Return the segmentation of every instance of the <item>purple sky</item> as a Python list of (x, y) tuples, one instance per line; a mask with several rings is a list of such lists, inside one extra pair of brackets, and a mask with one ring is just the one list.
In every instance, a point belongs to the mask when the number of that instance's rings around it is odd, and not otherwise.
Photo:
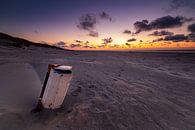
[[(39, 42), (43, 41), (51, 43), (55, 43), (61, 41), (71, 43), (75, 43), (75, 40), (80, 40), (83, 42), (89, 41), (90, 43), (97, 44), (101, 44), (102, 39), (111, 37), (115, 43), (120, 45), (124, 44), (129, 39), (133, 38), (147, 42), (155, 39), (155, 37), (149, 36), (149, 31), (153, 31), (153, 29), (141, 32), (140, 34), (135, 36), (124, 34), (124, 30), (128, 30), (132, 33), (136, 32), (134, 24), (137, 21), (147, 20), (150, 22), (159, 18), (169, 15), (173, 17), (179, 16), (183, 16), (187, 18), (194, 18), (195, 12), (194, 8), (195, 4), (194, 0), (125, 0), (57, 0), (59, 1), (53, 0), (2, 0), (0, 7), (0, 16), (1, 20), (0, 25), (0, 31), (10, 34), (28, 39), (34, 41)], [(80, 25), (82, 23), (81, 18), (86, 16), (88, 14), (95, 17), (95, 24), (93, 24), (91, 28), (86, 28)], [(170, 31), (176, 34), (179, 33), (187, 35), (187, 26), (193, 22), (186, 23), (178, 28), (166, 28), (166, 31)]]

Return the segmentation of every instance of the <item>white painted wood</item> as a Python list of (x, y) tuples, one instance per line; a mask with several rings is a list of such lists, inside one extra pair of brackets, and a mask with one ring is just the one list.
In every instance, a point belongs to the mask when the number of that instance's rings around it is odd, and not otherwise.
[(71, 70), (72, 68), (72, 66), (66, 66), (60, 65), (62, 66), (55, 67), (55, 69), (64, 70)]
[(69, 87), (70, 80), (72, 79), (72, 73), (65, 73), (57, 71), (56, 70), (56, 69), (64, 71), (65, 70), (73, 71), (71, 66), (57, 66), (59, 67), (55, 67), (50, 70), (50, 73), (46, 87), (42, 98), (42, 104), (44, 108), (55, 109), (55, 108), (59, 108), (63, 102)]

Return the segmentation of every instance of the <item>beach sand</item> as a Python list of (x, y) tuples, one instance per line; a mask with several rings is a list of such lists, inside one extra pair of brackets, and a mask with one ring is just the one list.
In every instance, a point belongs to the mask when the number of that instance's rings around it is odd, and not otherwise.
[[(84, 129), (97, 130), (101, 129), (110, 130), (128, 129), (135, 130), (158, 130), (162, 129), (169, 130), (191, 130), (195, 129), (195, 53), (169, 52), (141, 53), (143, 52), (95, 52), (73, 51), (61, 50), (50, 48), (31, 46), (27, 48), (20, 48), (5, 46), (0, 46), (0, 130), (45, 130)], [(47, 65), (53, 63), (73, 66), (73, 78), (63, 104), (61, 108), (54, 110), (46, 110), (36, 113), (30, 112), (36, 105), (43, 83), (47, 70)]]

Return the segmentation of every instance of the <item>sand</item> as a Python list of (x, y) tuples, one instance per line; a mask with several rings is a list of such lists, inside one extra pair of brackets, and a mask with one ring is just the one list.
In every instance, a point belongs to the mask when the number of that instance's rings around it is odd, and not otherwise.
[[(65, 51), (51, 48), (37, 47), (32, 46), (25, 48), (21, 48), (0, 46), (0, 130), (62, 130), (66, 129), (115, 130), (123, 130), (127, 129), (136, 130), (164, 130), (195, 130), (195, 53), (169, 52), (165, 53), (157, 52), (153, 53), (117, 52), (91, 52)], [(56, 110), (46, 110), (36, 113), (30, 112), (35, 106), (38, 99), (48, 66), (50, 63), (69, 65), (73, 66), (73, 78), (63, 104), (62, 107)]]

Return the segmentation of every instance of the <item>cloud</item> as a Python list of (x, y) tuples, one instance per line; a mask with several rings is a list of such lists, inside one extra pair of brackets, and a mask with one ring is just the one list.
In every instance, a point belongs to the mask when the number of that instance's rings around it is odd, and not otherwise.
[(155, 31), (151, 34), (148, 35), (152, 36), (162, 36), (173, 35), (175, 33), (171, 32), (162, 30), (163, 31)]
[(60, 45), (65, 45), (68, 44), (62, 41), (59, 42), (55, 44)]
[(153, 39), (152, 43), (162, 41), (165, 39), (163, 38), (158, 38), (154, 40)]
[(170, 42), (163, 42), (166, 44), (173, 44)]
[(126, 46), (131, 46), (131, 44), (129, 43), (125, 43)]
[(81, 47), (81, 45), (79, 44), (70, 44), (69, 48), (70, 46), (70, 48)]
[(98, 37), (99, 35), (100, 34), (96, 31), (90, 31), (88, 35), (94, 37)]
[(182, 16), (178, 16), (174, 17), (168, 15), (168, 16), (161, 17), (154, 20), (150, 22), (148, 20), (136, 21), (134, 24), (135, 29), (136, 31), (135, 33), (137, 34), (144, 31), (148, 31), (160, 29), (173, 28), (177, 27), (181, 27), (184, 23), (188, 22), (193, 21), (193, 18), (187, 18)]
[(137, 40), (134, 38), (130, 38), (132, 39), (128, 39), (127, 42), (132, 42)]
[(77, 40), (74, 41), (78, 43), (83, 43), (83, 41)]
[(188, 26), (188, 31), (192, 32), (190, 33), (195, 33), (195, 23), (192, 24)]
[(87, 46), (83, 46), (83, 48), (97, 48), (93, 46), (85, 45)]
[(114, 40), (110, 37), (108, 38), (101, 39), (103, 40), (103, 44), (107, 44), (106, 45), (109, 43), (112, 43), (113, 41)]
[(61, 47), (61, 48), (68, 47), (68, 43), (66, 43), (62, 41), (59, 42), (54, 44), (54, 46)]
[(195, 33), (192, 33), (188, 35), (189, 39), (189, 41), (195, 42)]
[(91, 42), (87, 41), (83, 44), (87, 45)]
[(105, 19), (111, 21), (112, 23), (113, 20), (111, 16), (107, 13), (103, 11), (99, 14), (99, 16), (101, 19)]
[[(85, 42), (83, 42), (83, 47), (87, 46), (92, 46), (88, 44), (91, 42), (87, 41)], [(89, 47), (87, 47), (87, 48), (88, 48)]]
[(79, 25), (77, 25), (78, 28), (82, 30), (85, 30), (90, 31), (95, 29), (95, 25), (97, 24), (97, 19), (95, 15), (93, 14), (86, 14), (82, 16), (81, 15)]
[(116, 44), (115, 44), (111, 47), (116, 48), (120, 48), (120, 45)]
[(166, 11), (169, 12), (176, 10), (181, 9), (187, 8), (185, 9), (195, 10), (195, 1), (193, 0), (171, 0), (168, 10), (167, 8)]
[(102, 45), (98, 45), (99, 48), (103, 48), (107, 46), (107, 44), (106, 46), (103, 42)]
[(136, 32), (135, 31), (136, 34), (142, 32), (143, 31), (147, 31), (151, 30), (151, 29), (148, 24), (148, 21), (147, 20), (143, 20), (141, 21), (136, 21), (134, 24), (134, 25)]
[(125, 29), (123, 33), (126, 34), (131, 34), (131, 31), (126, 29), (126, 31)]
[(96, 14), (91, 14), (89, 13), (81, 16), (79, 20), (79, 25), (78, 23), (77, 28), (81, 29), (79, 30), (84, 30), (89, 32), (88, 36), (97, 37), (99, 36), (99, 34), (96, 30), (96, 24), (99, 23), (100, 18), (101, 19), (109, 20), (111, 22), (113, 21), (112, 17), (107, 13), (104, 11), (100, 12), (102, 13)]
[(192, 24), (188, 26), (188, 31), (191, 32), (188, 36), (189, 37), (189, 41), (195, 42), (195, 23)]
[(185, 34), (175, 34), (177, 35), (169, 36), (164, 36), (166, 37), (162, 40), (167, 41), (169, 41), (178, 42), (190, 40), (188, 38), (190, 37), (183, 35)]
[(179, 34), (166, 36), (163, 38), (159, 38), (152, 41), (152, 43), (157, 42), (164, 41), (165, 42), (169, 41), (174, 42), (195, 42), (195, 34), (192, 33), (187, 35), (181, 34)]

